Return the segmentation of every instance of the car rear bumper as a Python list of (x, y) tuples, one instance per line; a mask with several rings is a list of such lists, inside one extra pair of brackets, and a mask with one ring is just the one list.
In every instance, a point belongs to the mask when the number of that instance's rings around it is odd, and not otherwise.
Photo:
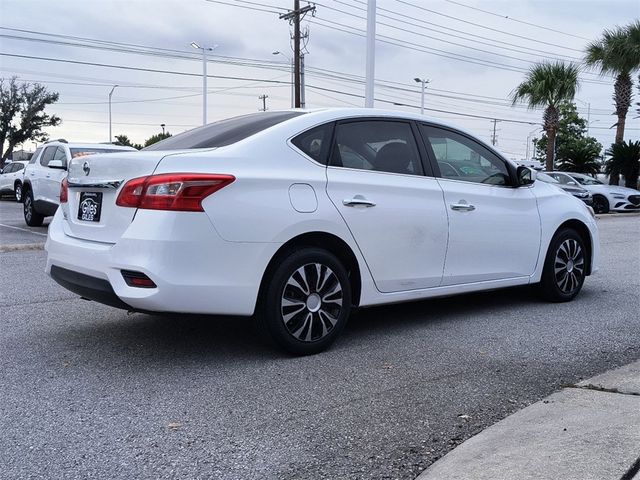
[[(59, 284), (82, 297), (120, 308), (152, 312), (169, 312), (211, 314), (253, 315), (263, 272), (279, 245), (274, 243), (250, 243), (230, 242), (222, 240), (205, 214), (186, 212), (138, 211), (135, 219), (117, 243), (113, 244), (78, 239), (65, 234), (63, 226), (64, 219), (60, 209), (49, 226), (49, 233), (45, 248), (48, 254), (46, 270)], [(123, 269), (143, 273), (155, 283), (154, 289), (129, 286), (122, 274)]]

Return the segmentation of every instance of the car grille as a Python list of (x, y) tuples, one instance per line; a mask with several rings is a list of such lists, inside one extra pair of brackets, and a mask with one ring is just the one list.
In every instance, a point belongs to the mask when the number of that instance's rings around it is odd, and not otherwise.
[(640, 205), (640, 195), (631, 195), (628, 197), (628, 201), (633, 204), (636, 205)]

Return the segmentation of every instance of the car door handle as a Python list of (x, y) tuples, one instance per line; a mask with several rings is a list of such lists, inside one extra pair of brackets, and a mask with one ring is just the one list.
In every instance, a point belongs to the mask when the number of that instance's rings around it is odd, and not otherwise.
[(355, 207), (357, 206), (372, 207), (376, 206), (376, 203), (365, 198), (359, 195), (357, 195), (352, 198), (343, 200), (343, 206)]
[(456, 203), (450, 205), (451, 209), (457, 211), (473, 211), (475, 210), (475, 206), (470, 204), (464, 203)]

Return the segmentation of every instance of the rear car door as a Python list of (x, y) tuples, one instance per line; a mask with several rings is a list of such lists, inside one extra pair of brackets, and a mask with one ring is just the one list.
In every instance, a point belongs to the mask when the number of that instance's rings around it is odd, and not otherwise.
[(394, 292), (439, 286), (441, 282), (448, 234), (446, 214), (441, 187), (429, 171), (425, 172), (421, 158), (425, 152), (416, 140), (417, 131), (411, 122), (391, 119), (359, 119), (340, 122), (336, 124), (330, 160), (327, 170), (327, 193), (353, 235), (371, 273), (377, 288), (382, 292)]
[(442, 285), (452, 285), (524, 277), (534, 274), (541, 241), (541, 228), (536, 199), (530, 187), (515, 188), (506, 161), (488, 148), (466, 135), (452, 130), (421, 123), (420, 128), (434, 169), (440, 177), (438, 181), (442, 187), (449, 221), (449, 241)]

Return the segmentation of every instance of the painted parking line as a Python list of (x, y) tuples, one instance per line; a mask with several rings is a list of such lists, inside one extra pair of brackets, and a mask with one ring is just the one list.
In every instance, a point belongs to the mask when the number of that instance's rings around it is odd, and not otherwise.
[(8, 228), (22, 231), (46, 237), (48, 235), (45, 233), (37, 232), (24, 228), (18, 227), (2, 224), (0, 224), (0, 227), (4, 227)]

